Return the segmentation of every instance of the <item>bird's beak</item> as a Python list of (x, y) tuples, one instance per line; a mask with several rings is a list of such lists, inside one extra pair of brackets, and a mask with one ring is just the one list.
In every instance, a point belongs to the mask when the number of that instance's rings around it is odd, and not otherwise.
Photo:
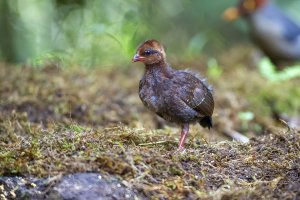
[(146, 58), (145, 57), (138, 55), (140, 54), (135, 54), (133, 58), (132, 57), (132, 62), (137, 62), (142, 61)]
[(233, 21), (240, 17), (240, 13), (238, 9), (239, 8), (232, 7), (227, 9), (226, 9), (223, 14), (223, 18), (228, 21)]

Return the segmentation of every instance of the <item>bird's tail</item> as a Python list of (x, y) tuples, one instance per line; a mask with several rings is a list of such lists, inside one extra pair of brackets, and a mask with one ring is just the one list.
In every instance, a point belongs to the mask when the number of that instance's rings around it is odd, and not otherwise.
[(212, 120), (211, 116), (206, 116), (199, 121), (201, 122), (199, 122), (202, 127), (210, 129), (211, 127), (212, 129)]

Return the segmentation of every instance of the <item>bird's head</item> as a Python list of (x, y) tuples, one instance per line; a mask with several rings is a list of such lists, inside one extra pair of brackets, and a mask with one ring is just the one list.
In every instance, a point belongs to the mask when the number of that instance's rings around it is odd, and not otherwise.
[(164, 47), (156, 40), (146, 40), (146, 41), (139, 45), (137, 49), (136, 53), (132, 59), (133, 62), (142, 62), (146, 65), (150, 65), (158, 63), (162, 63), (165, 62), (166, 58), (166, 53), (165, 55)]
[(235, 20), (241, 16), (246, 16), (254, 12), (258, 9), (262, 7), (268, 0), (239, 0), (238, 4), (234, 7), (231, 7), (225, 10), (223, 14), (223, 16), (227, 21), (231, 21)]

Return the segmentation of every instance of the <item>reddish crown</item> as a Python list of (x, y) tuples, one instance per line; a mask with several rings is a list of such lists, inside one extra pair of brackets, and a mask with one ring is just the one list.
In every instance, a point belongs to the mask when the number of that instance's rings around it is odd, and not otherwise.
[(268, 0), (240, 0), (236, 6), (235, 7), (231, 7), (225, 10), (225, 11), (223, 14), (225, 19), (231, 21), (236, 19), (241, 16), (246, 16), (254, 12), (258, 9), (262, 7), (266, 4)]
[(152, 40), (147, 40), (138, 46), (136, 53), (132, 60), (134, 62), (142, 62), (147, 65), (150, 65), (156, 63), (165, 63), (166, 55), (163, 45), (162, 45), (156, 40)]
[(268, 0), (240, 0), (237, 6), (238, 9), (241, 16), (249, 14), (262, 7)]

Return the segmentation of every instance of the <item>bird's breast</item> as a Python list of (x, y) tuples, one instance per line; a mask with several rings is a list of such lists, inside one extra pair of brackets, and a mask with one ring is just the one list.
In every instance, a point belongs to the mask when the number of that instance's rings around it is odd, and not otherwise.
[(156, 82), (156, 81), (145, 79), (144, 78), (140, 81), (139, 92), (139, 96), (144, 105), (149, 109), (154, 112), (158, 112), (159, 108), (160, 109), (162, 102), (162, 101), (160, 98), (159, 92), (158, 92), (157, 88), (159, 87), (159, 83)]

